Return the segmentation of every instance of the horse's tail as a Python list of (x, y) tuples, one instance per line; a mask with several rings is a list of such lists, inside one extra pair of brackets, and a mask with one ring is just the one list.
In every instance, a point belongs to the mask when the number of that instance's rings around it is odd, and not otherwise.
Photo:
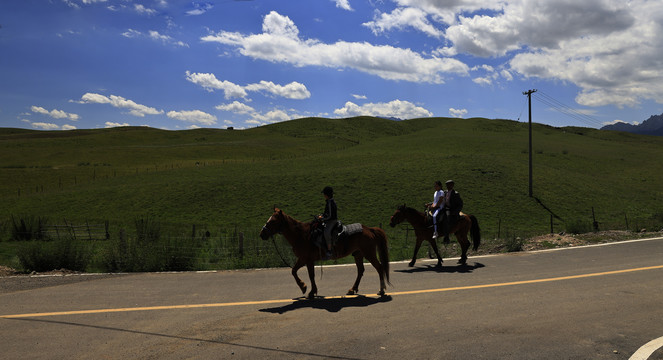
[(478, 248), (480, 244), (481, 240), (480, 229), (477, 218), (473, 215), (469, 215), (469, 216), (471, 220), (471, 227), (470, 232), (473, 244), (473, 249), (475, 252)]
[(380, 262), (384, 277), (389, 285), (391, 285), (389, 278), (389, 257), (388, 242), (386, 234), (384, 230), (380, 228), (371, 228), (372, 233), (373, 233), (376, 240), (378, 253)]

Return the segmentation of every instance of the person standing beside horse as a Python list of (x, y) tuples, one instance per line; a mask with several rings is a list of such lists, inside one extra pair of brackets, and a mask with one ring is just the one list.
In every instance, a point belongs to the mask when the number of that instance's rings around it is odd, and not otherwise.
[(447, 190), (445, 194), (444, 200), (445, 214), (443, 221), (444, 235), (444, 243), (449, 243), (449, 231), (455, 224), (458, 220), (463, 206), (463, 202), (458, 192), (454, 188), (455, 185), (453, 180), (448, 180), (446, 183)]
[(326, 258), (332, 258), (332, 231), (337, 225), (338, 221), (337, 206), (333, 197), (334, 195), (333, 188), (330, 186), (326, 186), (322, 191), (326, 201), (325, 205), (325, 209), (322, 215), (317, 218), (322, 222), (324, 231), (324, 239), (327, 247)]
[(432, 238), (433, 240), (437, 239), (438, 235), (438, 217), (441, 211), (443, 211), (445, 204), (445, 193), (442, 188), (442, 184), (439, 180), (434, 183), (435, 192), (434, 193), (434, 199), (432, 203), (428, 203), (427, 207), (432, 214), (432, 219), (434, 230)]

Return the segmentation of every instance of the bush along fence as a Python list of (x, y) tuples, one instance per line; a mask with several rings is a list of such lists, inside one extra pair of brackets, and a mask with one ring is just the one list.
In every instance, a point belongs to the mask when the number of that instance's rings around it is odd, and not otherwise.
[(69, 222), (59, 225), (49, 225), (45, 218), (35, 217), (28, 217), (21, 219), (14, 218), (11, 240), (23, 242), (16, 251), (21, 270), (28, 272), (43, 272), (61, 268), (77, 271), (108, 272), (180, 271), (255, 268), (293, 266), (294, 256), (289, 246), (283, 239), (277, 238), (274, 242), (260, 239), (257, 231), (250, 233), (240, 232), (236, 229), (230, 232), (218, 231), (215, 235), (205, 227), (192, 225), (190, 229), (174, 236), (172, 231), (165, 232), (158, 221), (150, 218), (144, 218), (135, 220), (132, 228), (121, 228), (111, 231), (108, 220), (102, 224), (87, 223), (79, 225)]
[[(105, 272), (175, 271), (236, 269), (293, 266), (295, 259), (289, 244), (280, 236), (263, 241), (258, 235), (259, 229), (247, 231), (216, 229), (198, 225), (180, 226), (169, 224), (163, 225), (157, 220), (149, 217), (137, 219), (129, 226), (111, 226), (108, 221), (101, 223), (63, 221), (57, 225), (50, 224), (46, 218), (31, 216), (17, 218), (12, 216), (8, 227), (11, 231), (0, 240), (8, 239), (20, 243), (16, 248), (17, 269), (28, 272), (35, 271), (40, 272), (63, 268), (76, 271)], [(611, 227), (590, 212), (586, 218), (564, 222), (560, 219), (550, 219), (550, 232), (584, 233), (606, 229), (640, 231), (645, 225), (656, 232), (663, 223), (663, 213), (652, 218), (640, 219), (625, 216)], [(410, 228), (385, 228), (388, 234), (391, 260), (410, 259), (416, 241)], [(526, 237), (518, 234), (501, 216), (494, 219), (482, 219), (482, 226), (491, 220), (496, 222), (497, 236), (493, 241), (504, 244), (506, 251), (521, 251)], [(482, 237), (487, 240), (492, 236), (482, 230)], [(352, 262), (352, 257), (337, 261), (341, 263)], [(544, 228), (540, 234), (546, 233)]]

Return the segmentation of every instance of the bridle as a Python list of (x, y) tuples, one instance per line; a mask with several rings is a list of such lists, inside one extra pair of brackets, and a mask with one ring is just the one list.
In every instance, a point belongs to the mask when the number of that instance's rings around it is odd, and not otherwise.
[[(275, 248), (277, 253), (281, 259), (284, 264), (285, 265), (291, 268), (293, 267), (285, 260), (278, 247), (276, 244), (275, 240), (274, 235), (281, 234), (282, 232), (283, 222), (280, 223), (282, 224), (278, 227), (277, 231), (273, 232), (267, 226), (268, 222), (269, 223), (269, 219), (268, 221), (262, 228), (263, 231), (266, 231), (267, 235), (270, 237)], [(272, 219), (270, 216), (270, 220)]]
[(266, 232), (269, 237), (273, 237), (274, 235), (282, 233), (282, 230), (283, 224), (281, 221), (281, 224), (275, 232), (271, 232), (273, 231), (267, 227), (267, 226), (272, 218), (274, 217), (272, 216), (265, 224), (264, 226), (263, 224), (262, 230)]

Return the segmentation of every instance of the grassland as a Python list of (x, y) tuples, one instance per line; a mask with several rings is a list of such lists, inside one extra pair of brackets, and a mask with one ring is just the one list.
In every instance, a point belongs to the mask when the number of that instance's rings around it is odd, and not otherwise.
[[(366, 117), (343, 119), (306, 118), (245, 130), (200, 129), (183, 131), (169, 131), (137, 127), (65, 131), (38, 131), (0, 128), (0, 198), (4, 206), (0, 218), (0, 242), (9, 239), (12, 217), (41, 216), (52, 222), (110, 222), (112, 229), (127, 228), (139, 218), (157, 219), (166, 232), (188, 231), (193, 226), (215, 233), (241, 231), (254, 238), (275, 205), (302, 221), (323, 210), (322, 186), (331, 185), (335, 189), (341, 220), (386, 227), (396, 205), (405, 203), (416, 208), (431, 200), (434, 180), (454, 179), (465, 204), (464, 210), (477, 216), (485, 238), (527, 237), (551, 232), (551, 221), (555, 232), (571, 230), (581, 225), (591, 229), (592, 209), (601, 229), (634, 229), (663, 225), (663, 138), (583, 128), (555, 128), (538, 124), (533, 125), (533, 198), (528, 197), (528, 124), (505, 120), (432, 118), (397, 121)], [(407, 247), (404, 229), (388, 229), (392, 248)]]

